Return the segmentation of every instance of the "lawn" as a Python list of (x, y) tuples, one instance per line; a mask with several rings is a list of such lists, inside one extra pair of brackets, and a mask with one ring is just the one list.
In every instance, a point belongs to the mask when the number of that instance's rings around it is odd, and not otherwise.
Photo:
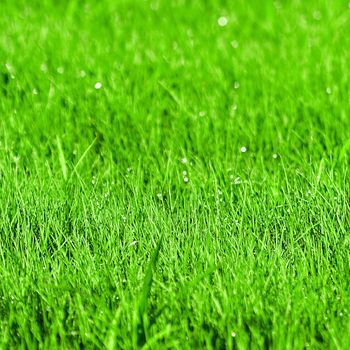
[(350, 5), (349, 1), (191, 0), (41, 0), (1, 0), (0, 9), (0, 349), (350, 349)]

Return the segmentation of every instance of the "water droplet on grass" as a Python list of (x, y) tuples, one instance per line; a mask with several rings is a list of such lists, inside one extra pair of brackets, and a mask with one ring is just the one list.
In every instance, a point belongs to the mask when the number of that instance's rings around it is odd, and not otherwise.
[(234, 180), (234, 184), (237, 185), (242, 183), (241, 179), (239, 178), (241, 177), (236, 177)]
[(46, 71), (47, 73), (47, 65), (43, 63), (42, 65), (41, 63), (40, 70), (45, 73)]
[(222, 16), (218, 18), (218, 22), (217, 20), (219, 26), (222, 27), (226, 26), (228, 24), (228, 20), (227, 17), (223, 16)]
[(243, 145), (240, 149), (241, 152), (243, 153), (247, 152), (247, 148), (244, 146)]
[(98, 89), (97, 90), (102, 88), (102, 83), (98, 82), (96, 82), (94, 86), (96, 88), (94, 89)]
[(181, 162), (184, 164), (186, 164), (188, 161), (186, 157), (185, 157), (181, 159)]
[(186, 184), (187, 183), (189, 182), (189, 178), (188, 177), (184, 177), (183, 180)]

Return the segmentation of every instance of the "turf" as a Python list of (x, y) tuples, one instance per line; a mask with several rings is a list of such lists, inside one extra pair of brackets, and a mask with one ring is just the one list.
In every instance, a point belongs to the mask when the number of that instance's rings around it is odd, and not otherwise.
[(159, 0), (41, 1), (1, 0), (0, 13), (0, 349), (53, 349), (57, 348), (144, 349), (350, 349), (350, 210), (349, 206), (350, 114), (350, 4), (346, 1), (289, 1)]

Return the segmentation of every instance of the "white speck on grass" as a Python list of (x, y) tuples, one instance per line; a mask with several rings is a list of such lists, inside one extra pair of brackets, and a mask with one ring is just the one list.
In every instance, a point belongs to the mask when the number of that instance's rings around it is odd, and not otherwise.
[(40, 70), (45, 73), (46, 71), (47, 73), (47, 65), (43, 63), (42, 65), (41, 63)]
[(234, 89), (239, 89), (240, 87), (240, 83), (238, 82), (234, 82)]
[(223, 16), (222, 16), (218, 18), (218, 22), (217, 20), (219, 26), (222, 27), (226, 26), (228, 24), (228, 20), (227, 17)]
[(83, 70), (82, 69), (79, 73), (79, 76), (82, 78), (86, 77), (86, 72)]
[(182, 173), (184, 177), (185, 176), (187, 175), (187, 171), (183, 171)]
[(189, 178), (185, 176), (183, 179), (184, 182), (187, 183), (189, 182)]
[(57, 68), (57, 73), (59, 74), (63, 74), (64, 72), (64, 67), (61, 66)]
[(102, 88), (102, 83), (98, 82), (96, 82), (94, 86), (96, 88), (94, 89), (98, 89), (97, 90)]
[(33, 95), (38, 95), (38, 90), (34, 88), (32, 91)]
[(277, 154), (273, 154), (272, 158), (273, 156), (273, 159), (277, 159), (278, 157), (278, 155)]
[(162, 193), (157, 193), (157, 197), (160, 199), (162, 199)]
[(239, 46), (239, 44), (237, 40), (233, 40), (232, 42), (231, 40), (231, 46), (235, 49), (237, 49)]
[(343, 313), (341, 311), (339, 314), (340, 317), (343, 317)]
[(131, 242), (129, 245), (129, 247), (137, 245), (138, 241), (134, 240), (136, 241)]
[(247, 148), (244, 146), (243, 145), (240, 149), (241, 152), (243, 153), (247, 152)]
[(181, 162), (184, 164), (186, 164), (188, 161), (186, 157), (185, 157), (181, 159)]
[(199, 114), (200, 117), (204, 117), (206, 114), (206, 112), (204, 111), (200, 111)]
[(326, 88), (326, 92), (329, 96), (332, 92), (332, 89), (329, 87)]
[(241, 177), (236, 177), (234, 180), (234, 184), (237, 185), (242, 183), (241, 179), (239, 178)]
[(232, 332), (231, 335), (232, 337), (236, 337), (236, 333), (234, 332)]

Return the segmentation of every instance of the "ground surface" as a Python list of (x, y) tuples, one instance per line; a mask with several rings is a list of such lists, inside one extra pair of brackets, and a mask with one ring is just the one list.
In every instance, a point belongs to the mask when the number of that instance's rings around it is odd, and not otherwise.
[(190, 1), (178, 0), (24, 1), (2, 0), (0, 6), (0, 310), (0, 348), (28, 348), (217, 349), (273, 348), (277, 349), (328, 348), (350, 349), (350, 212), (349, 207), (350, 113), (350, 6), (347, 1)]

